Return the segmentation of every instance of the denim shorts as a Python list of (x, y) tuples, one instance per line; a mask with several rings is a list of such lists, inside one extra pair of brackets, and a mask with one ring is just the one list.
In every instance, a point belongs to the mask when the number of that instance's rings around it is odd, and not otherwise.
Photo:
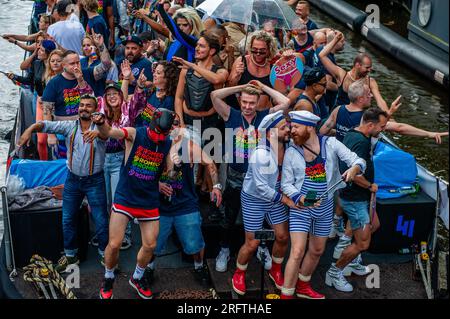
[(199, 211), (181, 215), (171, 216), (161, 215), (160, 220), (159, 233), (157, 241), (157, 246), (155, 250), (155, 255), (161, 255), (165, 247), (168, 238), (172, 232), (172, 226), (173, 226), (182, 245), (185, 254), (192, 255), (200, 252), (205, 246), (201, 228), (202, 219)]
[(370, 224), (369, 209), (369, 201), (348, 201), (340, 198), (342, 207), (350, 222), (352, 230), (363, 228), (365, 225)]

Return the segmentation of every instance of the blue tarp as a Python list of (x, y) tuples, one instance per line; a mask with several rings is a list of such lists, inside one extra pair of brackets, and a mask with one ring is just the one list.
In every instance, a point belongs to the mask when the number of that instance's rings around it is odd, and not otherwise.
[(377, 198), (383, 199), (390, 198), (397, 198), (414, 191), (414, 187), (417, 180), (418, 172), (415, 157), (408, 153), (382, 142), (378, 142), (376, 146), (373, 158), (375, 173), (375, 182), (378, 186)]
[(68, 171), (66, 163), (66, 159), (62, 159), (50, 161), (16, 159), (11, 162), (10, 173), (12, 175), (17, 175), (25, 180), (25, 188), (28, 189), (40, 186), (46, 186), (51, 187), (64, 184)]

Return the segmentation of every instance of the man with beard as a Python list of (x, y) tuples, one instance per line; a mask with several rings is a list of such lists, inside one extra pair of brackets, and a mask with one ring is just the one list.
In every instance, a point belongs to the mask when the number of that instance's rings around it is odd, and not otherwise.
[(286, 253), (289, 239), (288, 228), (288, 215), (284, 205), (295, 207), (294, 202), (288, 197), (281, 193), (280, 186), (281, 172), (280, 168), (282, 164), (285, 151), (285, 145), (289, 140), (289, 125), (281, 110), (265, 116), (258, 128), (259, 132), (265, 135), (249, 160), (249, 165), (243, 184), (241, 195), (241, 202), (245, 233), (245, 242), (239, 251), (236, 264), (237, 268), (232, 279), (232, 288), (238, 294), (243, 296), (246, 292), (245, 274), (250, 260), (260, 244), (260, 240), (255, 239), (255, 232), (263, 229), (264, 218), (271, 225), (275, 233), (275, 240), (272, 252), (272, 266), (269, 272), (269, 276), (274, 282), (277, 288), (281, 289), (283, 285), (283, 276), (281, 268), (284, 257)]
[[(248, 162), (251, 155), (257, 146), (261, 137), (257, 129), (266, 115), (280, 110), (285, 111), (289, 105), (289, 99), (279, 92), (260, 82), (254, 80), (247, 84), (234, 87), (220, 89), (212, 92), (211, 97), (214, 107), (225, 122), (225, 157), (228, 164), (226, 185), (224, 193), (225, 217), (222, 222), (221, 239), (221, 250), (216, 259), (216, 271), (224, 273), (227, 269), (227, 264), (230, 258), (230, 248), (231, 238), (234, 226), (241, 207), (241, 191), (245, 175), (248, 169)], [(273, 99), (275, 106), (260, 112), (256, 111), (258, 106), (262, 92), (263, 92)], [(240, 112), (225, 102), (226, 97), (240, 93), (238, 100), (240, 107)], [(272, 265), (272, 260), (267, 258), (265, 264), (266, 270), (270, 269)], [(266, 256), (270, 256), (268, 250), (266, 250)], [(232, 132), (232, 138), (229, 136), (228, 132)]]
[[(342, 179), (350, 183), (358, 173), (365, 171), (365, 161), (349, 150), (343, 144), (332, 137), (323, 137), (316, 134), (316, 126), (320, 118), (307, 111), (294, 111), (289, 113), (291, 120), (291, 131), (293, 142), (286, 152), (283, 163), (281, 185), (282, 192), (291, 198), (298, 207), (289, 209), (289, 227), (291, 242), (291, 249), (288, 261), (285, 268), (284, 283), (281, 292), (281, 299), (293, 299), (294, 292), (299, 298), (315, 299), (324, 299), (325, 296), (313, 290), (310, 284), (311, 276), (315, 269), (324, 250), (328, 236), (331, 230), (333, 214), (333, 189), (343, 184)], [(339, 160), (344, 161), (350, 168), (341, 175), (339, 171)], [(308, 249), (305, 248), (308, 242)]]
[[(135, 88), (137, 84), (137, 80), (142, 70), (144, 70), (144, 74), (149, 82), (153, 80), (152, 65), (150, 61), (143, 56), (143, 43), (141, 39), (134, 35), (132, 36), (128, 36), (122, 43), (125, 47), (125, 58), (129, 61), (132, 72), (129, 79), (128, 95), (133, 95)], [(123, 61), (122, 59), (117, 65), (121, 65)], [(123, 74), (119, 77), (123, 79)]]
[[(367, 275), (371, 270), (367, 267), (361, 265), (358, 256), (369, 247), (372, 233), (378, 228), (373, 226), (374, 216), (369, 216), (369, 208), (371, 204), (372, 197), (376, 194), (378, 187), (374, 182), (374, 167), (371, 154), (373, 153), (371, 138), (376, 137), (385, 129), (388, 119), (388, 114), (380, 109), (376, 107), (367, 109), (362, 116), (362, 121), (361, 125), (347, 133), (342, 143), (366, 161), (367, 167), (365, 174), (354, 177), (354, 183), (341, 190), (340, 193), (341, 203), (344, 211), (348, 217), (351, 229), (353, 230), (354, 242), (344, 249), (340, 257), (336, 262), (332, 264), (326, 275), (326, 284), (333, 287), (342, 292), (349, 292), (353, 291), (352, 285), (345, 279), (344, 275), (350, 275), (354, 273), (357, 275)], [(340, 164), (341, 172), (346, 170), (347, 166), (343, 163)]]
[(309, 18), (310, 14), (310, 5), (308, 1), (299, 1), (296, 6), (295, 12), (302, 22), (306, 25), (308, 30), (313, 30), (318, 29), (318, 27), (316, 23)]
[(91, 120), (91, 115), (97, 110), (97, 99), (91, 95), (83, 95), (80, 99), (78, 111), (78, 119), (71, 121), (44, 121), (36, 123), (25, 130), (18, 143), (19, 147), (29, 143), (33, 132), (39, 132), (65, 135), (66, 146), (68, 144), (67, 160), (68, 174), (64, 186), (62, 216), (64, 247), (64, 254), (54, 269), (59, 272), (65, 271), (68, 265), (80, 263), (77, 254), (77, 225), (78, 221), (77, 216), (84, 197), (86, 196), (91, 210), (91, 215), (94, 221), (99, 245), (98, 252), (102, 257), (108, 241), (108, 218), (105, 187), (105, 182), (103, 170), (106, 146), (105, 140), (99, 139), (92, 141), (86, 141), (86, 133), (95, 129), (96, 125)]
[(339, 85), (338, 94), (336, 105), (345, 105), (349, 104), (348, 89), (351, 84), (359, 80), (364, 81), (369, 87), (371, 92), (375, 99), (378, 106), (383, 110), (387, 112), (390, 111), (387, 104), (380, 93), (376, 80), (370, 77), (370, 73), (372, 69), (372, 60), (368, 54), (362, 53), (357, 54), (353, 62), (353, 68), (348, 72), (343, 69), (334, 63), (328, 56), (333, 50), (335, 46), (340, 46), (344, 37), (341, 32), (337, 32), (333, 40), (328, 43), (319, 54), (319, 57), (323, 65), (327, 70), (336, 80)]
[(106, 121), (104, 114), (98, 113), (93, 116), (93, 120), (100, 132), (99, 137), (105, 139), (110, 138), (125, 140), (125, 150), (124, 165), (121, 170), (112, 208), (110, 220), (110, 235), (108, 245), (105, 251), (105, 275), (100, 294), (100, 299), (109, 299), (113, 298), (114, 269), (117, 264), (120, 250), (128, 222), (133, 219), (139, 221), (141, 232), (142, 245), (137, 256), (137, 264), (129, 283), (137, 292), (142, 299), (151, 299), (153, 295), (146, 279), (143, 275), (146, 267), (152, 257), (159, 231), (159, 180), (163, 171), (166, 158), (169, 153), (172, 143), (168, 135), (172, 127), (175, 117), (174, 113), (166, 109), (159, 109), (153, 116), (149, 127), (130, 128), (132, 127), (112, 129)]

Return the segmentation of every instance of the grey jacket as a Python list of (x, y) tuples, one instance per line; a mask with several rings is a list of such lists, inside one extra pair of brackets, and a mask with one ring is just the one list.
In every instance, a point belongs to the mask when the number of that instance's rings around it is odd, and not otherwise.
[[(328, 188), (336, 183), (342, 178), (339, 169), (339, 159), (346, 163), (350, 167), (356, 165), (360, 165), (362, 174), (366, 168), (366, 162), (348, 149), (345, 145), (340, 142), (334, 137), (323, 137), (321, 148), (321, 155), (326, 158), (325, 168), (327, 177), (327, 182)], [(304, 181), (306, 164), (303, 155), (303, 148), (296, 146), (292, 142), (285, 154), (282, 170), (281, 188), (283, 193), (292, 199), (296, 203), (300, 200), (300, 192)], [(327, 197), (331, 200), (334, 192), (330, 192)], [(345, 183), (341, 183), (336, 189), (345, 187)]]

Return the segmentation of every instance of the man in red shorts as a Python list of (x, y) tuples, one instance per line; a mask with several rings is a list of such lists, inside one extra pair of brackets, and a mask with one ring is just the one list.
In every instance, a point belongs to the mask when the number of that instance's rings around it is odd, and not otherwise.
[(124, 166), (121, 170), (119, 182), (114, 198), (110, 220), (110, 228), (109, 241), (105, 251), (105, 275), (100, 294), (101, 299), (113, 299), (114, 268), (117, 264), (121, 245), (127, 224), (132, 219), (136, 219), (139, 223), (141, 232), (142, 244), (137, 256), (137, 264), (129, 283), (137, 292), (142, 299), (151, 299), (153, 295), (143, 274), (147, 265), (152, 257), (159, 231), (159, 180), (164, 168), (166, 159), (171, 147), (172, 143), (168, 135), (172, 127), (175, 117), (175, 113), (165, 109), (159, 109), (154, 115), (149, 127), (112, 129), (105, 121), (102, 113), (93, 114), (93, 122), (97, 125), (101, 138), (112, 138), (125, 141), (126, 148), (124, 162)]

